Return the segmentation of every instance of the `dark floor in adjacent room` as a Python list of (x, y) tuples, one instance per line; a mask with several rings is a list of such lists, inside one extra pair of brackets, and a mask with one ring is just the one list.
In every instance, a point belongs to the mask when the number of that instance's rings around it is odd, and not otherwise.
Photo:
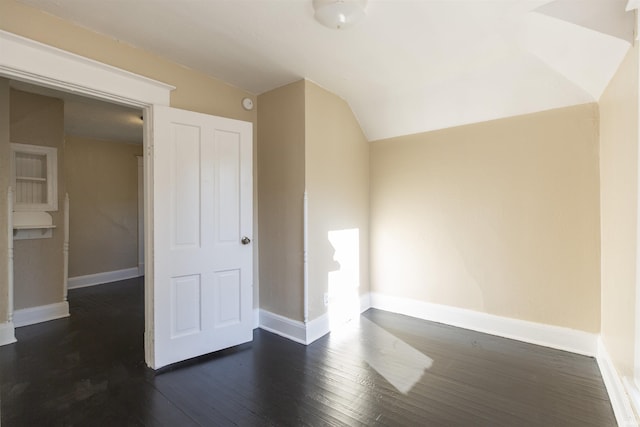
[[(1, 405), (2, 426), (367, 426), (616, 426), (615, 419), (595, 359), (376, 310), (363, 313), (361, 327), (345, 336), (329, 335), (306, 347), (257, 328), (253, 343), (226, 350), (158, 375), (145, 368), (143, 342), (143, 284), (141, 278), (68, 292), (72, 317), (16, 329), (18, 343), (0, 347)], [(432, 361), (422, 375), (421, 360)], [(407, 378), (418, 370), (415, 384)]]

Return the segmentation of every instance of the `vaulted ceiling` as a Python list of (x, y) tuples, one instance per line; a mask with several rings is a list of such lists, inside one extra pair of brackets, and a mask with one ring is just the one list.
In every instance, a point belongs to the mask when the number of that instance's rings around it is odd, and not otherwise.
[(578, 104), (597, 101), (625, 55), (633, 39), (634, 15), (625, 11), (626, 0), (369, 0), (366, 18), (350, 29), (340, 31), (327, 29), (314, 21), (311, 0), (135, 0), (20, 0), (27, 4), (218, 78), (256, 94), (262, 93), (302, 78), (309, 79), (347, 100), (369, 140), (374, 140)]

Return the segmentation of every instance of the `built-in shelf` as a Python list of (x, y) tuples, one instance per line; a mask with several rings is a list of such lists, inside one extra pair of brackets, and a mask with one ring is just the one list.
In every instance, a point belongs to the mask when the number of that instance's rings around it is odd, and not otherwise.
[(18, 143), (11, 143), (12, 152), (11, 165), (12, 187), (14, 191), (14, 211), (57, 211), (58, 207), (57, 186), (57, 148)]
[(50, 214), (46, 212), (13, 212), (13, 236), (14, 240), (49, 238), (53, 236), (53, 229), (56, 228)]
[(29, 144), (11, 143), (11, 174), (13, 193), (12, 199), (13, 205), (13, 240), (52, 238), (55, 227), (49, 211), (57, 211), (57, 149), (53, 147), (38, 146)]
[(17, 176), (16, 179), (18, 181), (22, 181), (41, 182), (45, 182), (48, 180), (45, 178), (37, 177), (33, 177)]
[(13, 226), (14, 230), (34, 229), (53, 229), (57, 227), (54, 225), (32, 225), (30, 226)]

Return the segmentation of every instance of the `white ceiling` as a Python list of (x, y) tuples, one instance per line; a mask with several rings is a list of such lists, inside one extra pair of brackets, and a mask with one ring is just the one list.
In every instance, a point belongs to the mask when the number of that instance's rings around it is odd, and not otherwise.
[(341, 31), (327, 29), (314, 22), (311, 0), (20, 0), (27, 4), (218, 78), (256, 94), (267, 91), (302, 78), (310, 79), (345, 99), (350, 104), (369, 141), (589, 102), (597, 101), (625, 55), (633, 37), (633, 12), (625, 12), (625, 0), (369, 0), (366, 18), (352, 28)]

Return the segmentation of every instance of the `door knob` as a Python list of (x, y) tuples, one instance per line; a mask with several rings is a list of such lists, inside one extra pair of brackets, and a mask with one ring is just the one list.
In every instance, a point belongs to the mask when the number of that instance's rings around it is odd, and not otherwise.
[(251, 241), (251, 239), (245, 236), (243, 236), (241, 240), (241, 243), (244, 245), (246, 245), (250, 243)]

